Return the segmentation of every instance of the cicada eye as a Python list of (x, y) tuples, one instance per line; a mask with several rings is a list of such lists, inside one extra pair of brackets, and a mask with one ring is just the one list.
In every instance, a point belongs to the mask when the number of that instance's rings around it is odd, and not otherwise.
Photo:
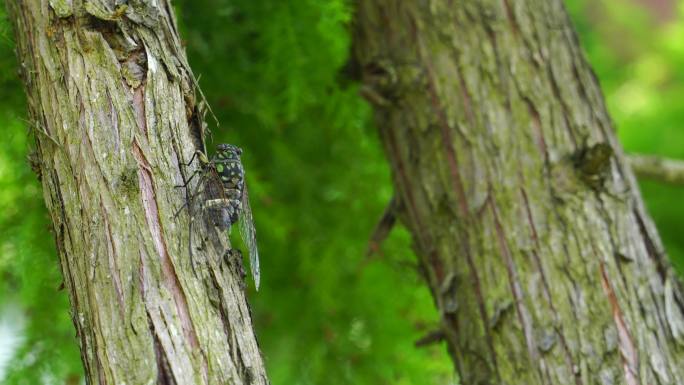
[(242, 149), (238, 147), (236, 147), (236, 151), (237, 155), (240, 155), (238, 156), (242, 155)]

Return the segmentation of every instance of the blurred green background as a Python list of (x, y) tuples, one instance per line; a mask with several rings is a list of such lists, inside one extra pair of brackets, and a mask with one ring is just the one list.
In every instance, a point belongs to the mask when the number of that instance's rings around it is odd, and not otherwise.
[[(364, 255), (368, 237), (392, 194), (388, 168), (370, 118), (370, 109), (358, 96), (354, 86), (341, 85), (338, 73), (348, 54), (351, 10), (345, 0), (176, 0), (190, 63), (223, 126), (213, 131), (215, 143), (225, 141), (242, 146), (262, 257), (262, 290), (249, 293), (258, 335), (273, 384), (448, 384), (456, 382), (444, 347), (414, 348), (413, 342), (437, 325), (437, 316), (428, 292), (418, 277), (407, 231), (397, 227), (383, 246), (381, 255), (368, 259)], [(5, 142), (0, 148), (0, 384), (78, 384), (82, 370), (65, 292), (58, 290), (61, 278), (40, 188), (25, 159), (32, 145), (27, 133), (23, 89), (16, 76), (13, 41), (4, 10), (0, 4), (0, 124)], [(598, 76), (626, 151), (658, 154), (684, 159), (684, 3), (671, 0), (567, 0), (567, 5), (588, 56)], [(682, 189), (642, 181), (642, 191), (674, 263), (684, 268), (684, 239), (677, 230), (684, 222), (684, 206), (679, 198)]]

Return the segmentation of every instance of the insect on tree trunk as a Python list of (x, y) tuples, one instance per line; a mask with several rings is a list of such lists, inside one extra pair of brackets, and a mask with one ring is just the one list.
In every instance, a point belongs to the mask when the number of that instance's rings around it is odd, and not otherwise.
[(374, 105), (380, 134), (393, 171), (394, 184), (403, 208), (399, 218), (410, 229), (425, 276), (441, 315), (441, 329), (463, 384), (628, 384), (684, 384), (682, 293), (616, 138), (597, 82), (582, 54), (561, 0), (447, 1), (359, 0), (356, 14), (354, 51), (363, 81), (362, 91)]
[(188, 198), (186, 190), (174, 187), (183, 184), (200, 165), (183, 166), (202, 145), (203, 112), (196, 98), (196, 85), (181, 47), (170, 1), (103, 1), (29, 0), (7, 2), (16, 34), (17, 52), (28, 95), (29, 114), (35, 134), (45, 199), (52, 218), (58, 251), (88, 383), (111, 384), (268, 384), (245, 297), (241, 262), (226, 252), (228, 245), (222, 234), (198, 219), (191, 228), (187, 209), (174, 216)]

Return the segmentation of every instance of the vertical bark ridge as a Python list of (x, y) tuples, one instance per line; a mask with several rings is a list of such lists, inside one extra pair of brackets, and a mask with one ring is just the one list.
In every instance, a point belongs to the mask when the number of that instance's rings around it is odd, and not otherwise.
[[(409, 19), (414, 41), (417, 47), (419, 61), (424, 63), (430, 99), (433, 113), (437, 116), (438, 124), (442, 138), (443, 147), (445, 152), (450, 174), (450, 181), (457, 200), (460, 217), (467, 221), (469, 216), (467, 199), (461, 179), (457, 155), (451, 143), (453, 143), (452, 135), (442, 101), (440, 97), (431, 61), (425, 55), (425, 50), (414, 19)], [(497, 359), (488, 329), (489, 319), (484, 299), (480, 292), (480, 280), (468, 242), (458, 242), (462, 245), (461, 249), (470, 267), (470, 278), (475, 287), (480, 317), (491, 359), (495, 368)], [(474, 122), (468, 90), (462, 86), (461, 92), (463, 108), (470, 123)], [(464, 79), (459, 72), (459, 83), (464, 86)], [(441, 284), (444, 273), (437, 276)], [(420, 223), (416, 224), (420, 227)]]
[[(543, 296), (548, 306), (554, 326), (552, 327), (554, 332), (558, 337), (566, 367), (567, 373), (573, 373), (575, 365), (574, 360), (568, 347), (567, 340), (559, 317), (559, 313), (555, 306), (548, 278), (542, 261), (539, 255), (539, 251), (541, 247), (533, 215), (529, 203), (526, 191), (522, 188), (520, 189), (527, 218), (531, 231), (531, 238), (533, 242), (533, 247), (530, 252), (532, 255), (536, 269), (542, 282)], [(581, 379), (578, 376), (574, 376), (576, 385), (582, 385)]]

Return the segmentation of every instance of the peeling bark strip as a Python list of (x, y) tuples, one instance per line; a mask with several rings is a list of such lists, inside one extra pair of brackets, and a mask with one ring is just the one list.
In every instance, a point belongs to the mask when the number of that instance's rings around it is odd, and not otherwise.
[(625, 324), (615, 293), (607, 276), (603, 264), (600, 265), (601, 282), (605, 293), (610, 303), (615, 326), (618, 332), (619, 351), (623, 361), (623, 366), (625, 378), (628, 385), (638, 385), (638, 367), (639, 363), (638, 354), (635, 349), (630, 332)]
[[(450, 1), (358, 0), (353, 50), (364, 80), (364, 93), (375, 95), (376, 119), (393, 172), (394, 185), (407, 211), (399, 218), (411, 231), (442, 319), (441, 331), (464, 384), (590, 385), (683, 384), (684, 370), (682, 292), (646, 212), (607, 115), (599, 87), (580, 50), (561, 0), (478, 0)], [(595, 168), (573, 162), (580, 150), (605, 142), (616, 152), (605, 167), (610, 173), (602, 185), (599, 174), (586, 175)]]
[[(171, 6), (168, 1), (135, 0), (124, 3), (107, 0), (29, 0), (7, 2), (15, 28), (18, 54), (27, 91), (31, 121), (45, 134), (36, 136), (45, 199), (52, 217), (61, 264), (89, 384), (268, 384), (255, 336), (239, 273), (222, 258), (228, 246), (221, 234), (197, 220), (192, 227), (195, 250), (190, 250), (188, 215), (173, 216), (185, 202), (184, 192), (176, 188), (192, 170), (181, 169), (200, 144), (201, 110), (195, 98), (195, 82), (179, 42)], [(197, 263), (195, 271), (190, 267), (191, 258)]]

